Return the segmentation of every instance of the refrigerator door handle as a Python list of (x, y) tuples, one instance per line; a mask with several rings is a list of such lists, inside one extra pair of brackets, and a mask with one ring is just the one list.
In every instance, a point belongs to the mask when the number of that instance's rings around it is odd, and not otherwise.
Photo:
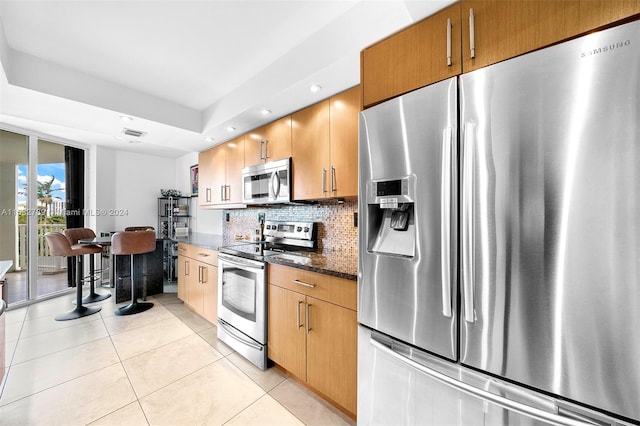
[(369, 341), (370, 345), (392, 358), (413, 368), (433, 379), (457, 390), (507, 409), (537, 420), (563, 426), (584, 426), (592, 424), (566, 417), (515, 401), (476, 387), (450, 377), (444, 374), (423, 365), (395, 351), (385, 343), (379, 341), (372, 335)]
[(473, 137), (475, 125), (467, 122), (464, 127), (463, 160), (462, 191), (462, 261), (463, 272), (462, 277), (463, 282), (464, 306), (464, 317), (465, 321), (471, 323), (475, 322), (474, 299), (474, 279), (475, 275), (474, 260), (473, 210), (474, 184), (473, 172), (474, 172), (475, 142)]
[(451, 195), (452, 182), (453, 128), (449, 127), (443, 130), (442, 152), (441, 201), (441, 272), (442, 298), (442, 312), (445, 317), (453, 317), (451, 297), (451, 207), (452, 200)]

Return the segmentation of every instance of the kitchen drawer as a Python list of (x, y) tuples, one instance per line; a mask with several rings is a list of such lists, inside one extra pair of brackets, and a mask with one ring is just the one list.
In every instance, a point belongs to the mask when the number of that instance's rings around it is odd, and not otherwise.
[(275, 264), (269, 264), (268, 275), (269, 283), (275, 285), (347, 308), (353, 310), (357, 310), (357, 282), (355, 281), (314, 272)]
[(178, 255), (188, 257), (202, 262), (210, 265), (217, 266), (217, 259), (218, 251), (210, 249), (192, 245), (184, 243), (178, 243)]

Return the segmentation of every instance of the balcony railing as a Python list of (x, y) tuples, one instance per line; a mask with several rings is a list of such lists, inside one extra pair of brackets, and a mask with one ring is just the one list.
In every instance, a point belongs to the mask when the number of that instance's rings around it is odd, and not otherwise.
[[(67, 262), (63, 257), (56, 256), (52, 256), (45, 238), (45, 233), (57, 231), (61, 232), (67, 227), (63, 224), (37, 224), (37, 259), (38, 271), (44, 273), (56, 273), (66, 270)], [(18, 258), (15, 267), (16, 270), (23, 270), (27, 268), (28, 251), (27, 248), (27, 224), (18, 224)]]

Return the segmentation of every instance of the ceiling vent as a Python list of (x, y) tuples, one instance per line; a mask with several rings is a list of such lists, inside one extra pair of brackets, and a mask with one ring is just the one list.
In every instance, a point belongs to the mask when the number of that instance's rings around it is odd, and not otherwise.
[(137, 130), (127, 128), (123, 128), (122, 133), (128, 136), (130, 136), (138, 138), (142, 137), (146, 135), (146, 132), (144, 132)]

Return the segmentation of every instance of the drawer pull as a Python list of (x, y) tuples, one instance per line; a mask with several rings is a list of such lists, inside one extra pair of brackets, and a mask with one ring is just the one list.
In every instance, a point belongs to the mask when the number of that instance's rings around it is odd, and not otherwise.
[(295, 279), (291, 281), (292, 282), (303, 286), (311, 288), (315, 288), (315, 284), (312, 284), (308, 283)]
[(198, 253), (199, 256), (206, 257), (210, 256), (209, 254), (200, 252), (201, 253)]

